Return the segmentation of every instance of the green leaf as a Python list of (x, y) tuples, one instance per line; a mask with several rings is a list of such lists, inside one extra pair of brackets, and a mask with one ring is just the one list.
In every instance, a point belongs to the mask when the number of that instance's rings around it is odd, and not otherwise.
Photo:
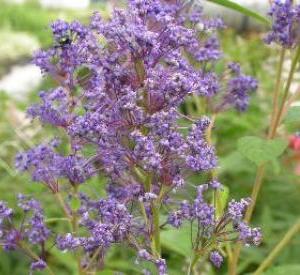
[(255, 163), (256, 165), (260, 165), (269, 161), (273, 161), (277, 159), (284, 151), (288, 144), (287, 140), (279, 139), (268, 140), (257, 137), (253, 137), (249, 136), (250, 137), (244, 137), (238, 140), (238, 151), (251, 161)]
[(112, 270), (108, 269), (105, 269), (95, 273), (98, 275), (114, 275), (117, 273)]
[(229, 189), (228, 187), (223, 185), (222, 189), (221, 190), (216, 192), (217, 199), (216, 203), (217, 209), (216, 208), (217, 216), (220, 217), (223, 213), (225, 208), (226, 208), (229, 196)]
[(252, 170), (253, 172), (253, 167), (248, 163), (244, 161), (244, 157), (239, 151), (235, 151), (223, 157), (220, 157), (219, 160), (220, 166), (220, 170), (219, 168), (220, 173), (228, 173), (232, 174), (245, 173), (251, 173)]
[(273, 159), (271, 162), (272, 167), (274, 172), (274, 174), (279, 175), (281, 171), (281, 167), (280, 163), (277, 159)]
[(74, 258), (72, 254), (70, 253), (65, 253), (55, 248), (52, 251), (51, 249), (51, 253), (53, 264), (50, 262), (49, 266), (61, 266), (68, 270), (68, 273), (66, 274), (76, 274), (77, 268), (76, 261), (74, 261)]
[(271, 268), (266, 272), (262, 273), (265, 275), (287, 275), (285, 274), (292, 275), (299, 275), (300, 273), (300, 265), (294, 264), (296, 265), (283, 265)]
[[(136, 265), (133, 265), (131, 261), (125, 260), (119, 259), (121, 260), (114, 259), (109, 261), (106, 264), (107, 268), (108, 268), (111, 270), (119, 271), (128, 272), (127, 274), (142, 274), (142, 273)], [(115, 273), (114, 273), (112, 274), (117, 274)]]
[(260, 14), (253, 11), (238, 4), (232, 1), (228, 0), (207, 0), (209, 1), (216, 4), (221, 5), (225, 7), (236, 11), (241, 13), (245, 15), (253, 18), (261, 22), (262, 23), (270, 25), (270, 21), (266, 18)]
[(181, 255), (184, 257), (189, 257), (191, 254), (191, 241), (190, 234), (191, 234), (190, 230), (190, 226), (187, 225), (179, 229), (169, 229), (161, 232), (161, 241), (162, 245), (168, 249)]
[(300, 123), (300, 106), (293, 106), (295, 107), (291, 107), (288, 111), (288, 112), (284, 121), (286, 123), (298, 123), (296, 122)]

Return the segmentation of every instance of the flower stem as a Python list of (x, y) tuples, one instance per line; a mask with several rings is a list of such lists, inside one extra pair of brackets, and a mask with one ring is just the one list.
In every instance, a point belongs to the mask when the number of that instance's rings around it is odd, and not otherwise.
[(159, 218), (160, 210), (160, 205), (155, 203), (152, 203), (151, 206), (153, 221), (152, 240), (152, 251), (155, 256), (160, 257), (161, 253), (160, 234), (160, 216)]
[[(72, 230), (74, 235), (77, 236), (78, 234), (78, 223), (77, 210), (73, 210), (72, 208)], [(78, 251), (76, 251), (75, 254), (77, 262), (78, 274), (82, 275), (86, 273), (81, 269), (81, 260), (80, 255)], [(77, 198), (78, 198), (78, 185), (74, 185), (73, 192), (74, 197)]]
[(69, 213), (69, 211), (61, 195), (61, 193), (57, 192), (56, 194), (55, 192), (55, 197), (63, 210), (66, 217), (67, 217), (70, 221), (71, 217)]
[(192, 275), (193, 273), (194, 268), (200, 258), (200, 255), (198, 254), (194, 254), (191, 259), (191, 260), (188, 270), (187, 275)]
[(285, 104), (288, 97), (289, 92), (295, 71), (300, 57), (300, 47), (298, 47), (294, 58), (292, 62), (291, 68), (289, 73), (286, 85), (284, 90), (283, 97), (280, 104), (277, 114), (275, 116), (274, 121), (274, 125), (272, 125), (271, 130), (269, 136), (269, 138), (274, 138), (277, 128), (279, 125), (281, 120), (282, 114), (284, 110)]
[[(78, 227), (77, 215), (76, 211), (73, 211), (72, 209), (72, 214), (70, 215), (69, 211), (60, 193), (58, 192), (54, 194), (57, 200), (61, 206), (70, 225), (73, 234), (77, 235)], [(80, 256), (77, 251), (75, 253), (78, 269), (78, 273), (80, 274), (84, 274), (81, 267), (81, 261)], [(73, 192), (75, 197), (79, 196), (78, 195), (78, 186), (76, 185), (75, 184)]]
[(271, 252), (267, 257), (260, 265), (257, 270), (252, 274), (254, 275), (258, 275), (262, 274), (262, 272), (270, 266), (274, 260), (278, 255), (291, 240), (300, 230), (300, 218), (288, 231), (284, 236), (282, 240), (275, 246)]
[(263, 164), (258, 167), (255, 181), (252, 192), (251, 197), (252, 202), (246, 212), (244, 221), (248, 222), (250, 221), (254, 210), (258, 195), (260, 191), (265, 173), (266, 168), (266, 164)]
[(67, 218), (49, 218), (45, 220), (45, 223), (53, 223), (61, 221), (63, 222), (67, 222), (71, 221)]
[(277, 115), (278, 111), (279, 93), (280, 95), (281, 80), (283, 65), (286, 50), (283, 48), (281, 48), (279, 63), (276, 75), (276, 81), (273, 98), (273, 104), (271, 118), (271, 122), (270, 124), (268, 136), (270, 137), (271, 133), (271, 130), (274, 126), (275, 119)]
[[(269, 128), (268, 135), (268, 139), (272, 139), (276, 136), (277, 129), (281, 121), (282, 115), (286, 101), (288, 97), (290, 87), (292, 82), (296, 67), (300, 57), (300, 47), (298, 47), (294, 58), (292, 62), (287, 81), (279, 108), (277, 110), (277, 105), (279, 101), (280, 90), (282, 71), (283, 63), (285, 54), (283, 49), (280, 56), (280, 58), (276, 77), (276, 81), (275, 88), (273, 98), (273, 107), (271, 119), (271, 124)], [(264, 177), (265, 175), (266, 165), (265, 163), (257, 167), (256, 177), (251, 196), (252, 202), (246, 212), (245, 219), (246, 223), (250, 221), (254, 210), (259, 192), (260, 192)], [(229, 275), (237, 275), (237, 266), (242, 246), (242, 244), (240, 243), (235, 246), (232, 260), (229, 264)]]
[[(40, 259), (40, 257), (33, 252), (26, 244), (22, 242), (23, 243), (19, 243), (19, 247), (25, 251), (31, 258), (37, 261), (41, 260)], [(47, 263), (46, 268), (47, 272), (51, 275), (55, 275), (55, 274), (52, 270), (48, 265)]]
[(94, 253), (90, 260), (85, 269), (86, 272), (89, 272), (89, 270), (94, 262), (100, 254), (102, 249), (102, 247), (99, 247)]

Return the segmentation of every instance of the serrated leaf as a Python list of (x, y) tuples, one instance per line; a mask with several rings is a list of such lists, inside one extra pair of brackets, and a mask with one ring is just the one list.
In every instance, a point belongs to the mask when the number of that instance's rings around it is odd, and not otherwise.
[(288, 111), (288, 112), (284, 121), (286, 123), (298, 123), (296, 122), (300, 123), (300, 106), (293, 106), (295, 107), (291, 107)]
[(288, 142), (289, 141), (278, 138), (278, 139), (269, 140), (268, 139), (266, 144), (263, 145), (266, 146), (268, 150), (271, 155), (271, 158), (272, 160), (277, 158), (278, 157), (283, 154), (284, 150), (286, 149), (288, 145)]
[(286, 140), (279, 139), (267, 140), (257, 137), (253, 137), (249, 136), (250, 137), (244, 137), (238, 140), (238, 151), (251, 161), (255, 163), (256, 165), (260, 165), (269, 161), (273, 161), (281, 155), (284, 151), (288, 144)]
[(221, 5), (232, 10), (234, 10), (241, 13), (245, 15), (253, 18), (261, 22), (262, 23), (270, 25), (270, 21), (265, 17), (258, 13), (251, 10), (232, 1), (228, 0), (210, 0), (208, 1), (216, 4)]
[(285, 274), (292, 275), (299, 275), (300, 273), (300, 265), (294, 264), (296, 265), (283, 265), (271, 268), (266, 272), (262, 273), (265, 275), (287, 275)]

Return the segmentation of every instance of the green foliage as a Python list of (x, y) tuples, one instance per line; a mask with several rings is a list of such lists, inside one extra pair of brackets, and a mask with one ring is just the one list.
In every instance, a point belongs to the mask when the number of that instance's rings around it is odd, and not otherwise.
[(52, 37), (51, 32), (49, 26), (50, 23), (59, 18), (62, 18), (67, 20), (71, 20), (74, 18), (81, 20), (85, 20), (90, 15), (88, 11), (84, 11), (84, 13), (79, 12), (75, 11), (59, 11), (59, 13), (55, 10), (47, 10), (43, 8), (39, 5), (37, 1), (30, 1), (22, 5), (9, 3), (3, 0), (0, 0), (0, 27), (6, 29), (13, 31), (24, 32), (31, 34), (38, 38), (39, 42), (41, 43), (42, 47), (46, 47), (52, 44)]
[(296, 275), (300, 274), (300, 265), (282, 265), (280, 266), (274, 267), (269, 270), (268, 271), (263, 273), (265, 275)]
[(285, 119), (284, 122), (288, 124), (295, 123), (300, 123), (300, 106), (294, 106), (289, 109)]
[(277, 158), (283, 153), (286, 148), (288, 144), (286, 140), (278, 139), (268, 140), (253, 136), (243, 137), (243, 138), (239, 139), (238, 144), (238, 148), (239, 152), (243, 154), (244, 156), (257, 165), (260, 165), (269, 161), (273, 161)]
[(1, 6), (0, 13), (0, 26), (16, 31), (22, 31), (31, 33), (35, 35), (43, 45), (43, 46), (51, 44), (51, 34), (49, 29), (47, 28), (52, 19), (53, 21), (57, 15), (57, 14), (47, 12), (47, 11), (40, 8), (38, 4), (32, 3), (27, 4), (24, 6), (18, 5), (8, 4), (3, 1), (0, 2)]
[(228, 187), (224, 185), (223, 185), (221, 190), (216, 192), (215, 196), (214, 197), (216, 208), (216, 214), (218, 217), (222, 215), (223, 214), (226, 207), (227, 207), (229, 196), (229, 192), (230, 192)]
[(254, 12), (254, 11), (244, 7), (232, 1), (228, 0), (209, 0), (209, 1), (225, 7), (239, 12), (245, 15), (253, 18), (261, 22), (262, 23), (270, 25), (270, 21), (266, 18), (258, 13)]
[(191, 230), (189, 226), (185, 226), (180, 229), (180, 230), (173, 228), (167, 229), (163, 231), (162, 230), (161, 238), (161, 242), (164, 247), (173, 252), (177, 253), (182, 256), (185, 257), (189, 257), (191, 252)]

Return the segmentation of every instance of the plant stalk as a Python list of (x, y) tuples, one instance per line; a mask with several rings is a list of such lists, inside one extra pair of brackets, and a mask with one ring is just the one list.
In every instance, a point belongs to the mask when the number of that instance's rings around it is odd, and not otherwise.
[[(78, 223), (77, 210), (73, 210), (72, 208), (72, 230), (74, 235), (77, 236), (78, 234)], [(81, 266), (81, 260), (80, 255), (76, 250), (75, 254), (77, 263), (78, 274), (82, 275), (86, 274), (85, 273)], [(78, 185), (74, 185), (73, 192), (74, 197), (77, 198), (78, 198)]]
[(295, 71), (300, 57), (300, 47), (298, 47), (294, 59), (293, 57), (291, 68), (288, 77), (286, 85), (284, 90), (283, 97), (280, 104), (277, 114), (275, 116), (274, 124), (270, 131), (269, 138), (273, 139), (276, 134), (277, 127), (279, 126), (282, 115), (284, 110), (285, 104), (287, 100)]
[(267, 257), (260, 265), (257, 270), (252, 274), (254, 275), (258, 275), (262, 274), (262, 272), (270, 266), (274, 260), (279, 254), (289, 243), (294, 236), (295, 235), (300, 231), (300, 218), (288, 231), (284, 236), (282, 240), (276, 245)]
[(152, 203), (151, 206), (153, 222), (152, 239), (152, 252), (155, 256), (160, 257), (161, 253), (160, 233), (160, 216), (159, 218), (160, 211), (160, 207), (158, 204), (154, 203)]
[(69, 211), (60, 193), (58, 192), (54, 194), (56, 199), (60, 205), (63, 210), (66, 217), (69, 221), (72, 219), (71, 214), (70, 216)]
[(280, 52), (280, 56), (279, 63), (276, 75), (276, 81), (273, 98), (273, 104), (271, 117), (271, 121), (269, 129), (268, 137), (270, 138), (271, 133), (271, 129), (273, 128), (275, 121), (275, 119), (278, 113), (278, 108), (279, 98), (281, 83), (282, 83), (281, 78), (283, 66), (286, 51), (283, 47)]
[[(282, 114), (284, 110), (285, 104), (288, 97), (289, 91), (300, 55), (300, 47), (298, 47), (294, 58), (292, 62), (287, 81), (279, 108), (276, 107), (279, 101), (280, 90), (282, 73), (283, 64), (285, 53), (283, 49), (281, 51), (279, 63), (276, 76), (276, 81), (274, 93), (273, 98), (273, 108), (271, 118), (271, 125), (270, 125), (267, 138), (272, 139), (276, 136), (277, 129), (281, 121)], [(261, 188), (265, 174), (266, 166), (265, 163), (257, 167), (256, 177), (251, 196), (252, 202), (246, 212), (245, 219), (246, 223), (250, 221), (256, 204), (257, 198)], [(237, 275), (237, 266), (242, 246), (240, 242), (234, 248), (232, 260), (229, 264), (229, 275)]]
[(192, 275), (193, 273), (193, 269), (194, 271), (195, 266), (200, 258), (200, 255), (198, 254), (194, 254), (191, 260), (188, 270), (187, 275)]

